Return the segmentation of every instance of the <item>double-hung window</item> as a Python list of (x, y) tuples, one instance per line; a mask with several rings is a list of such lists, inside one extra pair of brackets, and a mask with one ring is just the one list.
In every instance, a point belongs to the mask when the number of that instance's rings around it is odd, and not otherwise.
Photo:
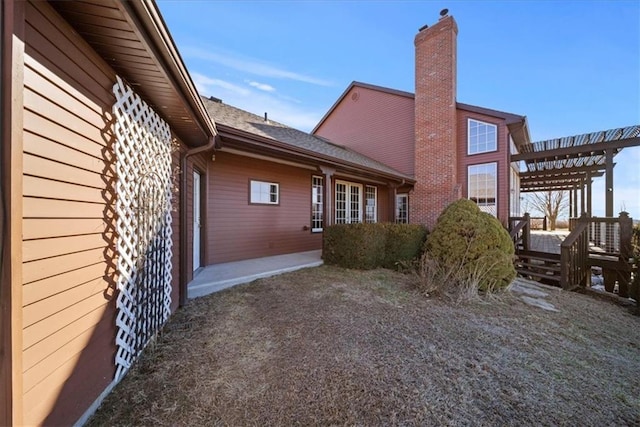
[(497, 150), (497, 127), (496, 125), (472, 119), (468, 119), (468, 153), (469, 155), (495, 151)]
[(396, 223), (404, 223), (404, 224), (408, 223), (408, 194), (397, 194), (396, 197), (396, 214), (395, 212)]
[(373, 186), (367, 185), (365, 191), (365, 223), (373, 223), (377, 222), (377, 187)]
[(312, 226), (312, 232), (319, 232), (323, 230), (323, 177), (319, 176), (312, 176), (312, 220), (311, 218)]
[(487, 212), (497, 217), (497, 162), (488, 163), (468, 166), (468, 198), (476, 203), (482, 211)]
[(336, 201), (335, 206), (335, 224), (358, 223), (362, 222), (362, 198), (363, 186), (359, 184), (356, 184), (344, 181), (336, 181), (335, 194)]
[(279, 185), (278, 183), (250, 180), (250, 204), (264, 204), (275, 205), (279, 204)]

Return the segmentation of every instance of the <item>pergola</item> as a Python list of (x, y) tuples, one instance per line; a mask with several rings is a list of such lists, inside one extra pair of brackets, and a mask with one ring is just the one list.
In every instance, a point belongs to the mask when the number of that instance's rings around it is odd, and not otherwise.
[(580, 190), (580, 198), (581, 212), (592, 213), (592, 183), (594, 178), (605, 175), (605, 215), (613, 218), (613, 169), (615, 165), (613, 159), (624, 147), (640, 146), (640, 125), (631, 126), (524, 144), (519, 147), (520, 153), (511, 155), (511, 161), (524, 161), (527, 170), (520, 173), (520, 192), (570, 191), (570, 214), (578, 217), (578, 190)]

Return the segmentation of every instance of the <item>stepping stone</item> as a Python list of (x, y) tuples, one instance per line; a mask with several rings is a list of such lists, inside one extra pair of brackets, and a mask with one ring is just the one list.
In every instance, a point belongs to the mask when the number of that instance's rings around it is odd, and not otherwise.
[(559, 310), (554, 307), (553, 304), (538, 298), (534, 298), (527, 296), (521, 296), (521, 299), (527, 304), (532, 306), (541, 308), (545, 310), (550, 311), (558, 312)]

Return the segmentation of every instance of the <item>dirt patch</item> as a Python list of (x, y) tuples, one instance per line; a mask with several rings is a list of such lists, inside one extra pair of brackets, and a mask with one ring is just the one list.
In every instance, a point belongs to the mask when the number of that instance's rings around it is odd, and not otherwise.
[(360, 272), (324, 266), (261, 280), (192, 301), (173, 316), (156, 343), (103, 403), (89, 425), (514, 425), (640, 425), (640, 318), (630, 315), (624, 308), (586, 296), (552, 289), (546, 299), (560, 311), (552, 312), (527, 305), (514, 295), (502, 294), (456, 307), (442, 299), (427, 299), (415, 291), (406, 276), (386, 270)]

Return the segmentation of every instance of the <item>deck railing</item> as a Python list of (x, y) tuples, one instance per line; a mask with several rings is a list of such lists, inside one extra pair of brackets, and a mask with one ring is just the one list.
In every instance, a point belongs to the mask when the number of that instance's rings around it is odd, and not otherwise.
[[(631, 279), (632, 257), (632, 246), (631, 241), (633, 230), (633, 222), (626, 212), (622, 212), (618, 217), (588, 217), (588, 248), (589, 264), (601, 267), (603, 271), (605, 289), (610, 292), (614, 292), (616, 281), (618, 284), (618, 292), (620, 296), (627, 297), (629, 284)], [(574, 230), (583, 218), (570, 218), (570, 229)]]
[[(617, 289), (620, 296), (625, 297), (629, 296), (629, 287), (633, 265), (633, 253), (632, 244), (633, 222), (626, 212), (622, 212), (618, 218), (590, 217), (584, 215), (579, 218), (569, 218), (570, 233), (561, 244), (560, 263), (560, 283), (563, 288), (570, 289), (587, 285), (592, 266), (601, 267), (604, 278), (604, 284), (607, 291), (612, 292)], [(510, 235), (514, 243), (516, 254), (526, 262), (541, 254), (530, 251), (531, 246), (531, 217), (526, 213), (523, 217), (510, 217), (508, 222)]]
[(547, 216), (543, 216), (541, 217), (530, 217), (530, 228), (536, 230), (540, 230), (547, 231), (548, 227), (548, 223)]
[(526, 213), (521, 217), (509, 217), (509, 232), (516, 251), (521, 250), (529, 251), (530, 245), (530, 232), (531, 228), (530, 223), (530, 217), (528, 213)]
[[(589, 227), (589, 239), (594, 248), (594, 251), (603, 254), (617, 255), (619, 253), (620, 245), (619, 233), (620, 231), (620, 225), (619, 218), (611, 217), (591, 217)], [(576, 223), (579, 218), (570, 218), (570, 231), (574, 228)]]
[(570, 233), (561, 244), (561, 286), (565, 289), (571, 290), (581, 286), (585, 286), (590, 272), (589, 257), (589, 231), (590, 219), (585, 215), (574, 222)]

